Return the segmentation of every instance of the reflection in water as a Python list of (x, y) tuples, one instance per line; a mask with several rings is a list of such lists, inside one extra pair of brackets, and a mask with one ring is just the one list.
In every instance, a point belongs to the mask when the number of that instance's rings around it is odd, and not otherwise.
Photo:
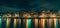
[(22, 28), (26, 28), (26, 19), (21, 19), (21, 24)]
[(21, 19), (17, 19), (17, 23), (20, 24), (21, 24)]
[(31, 20), (33, 19), (26, 19), (27, 23), (26, 21), (26, 28), (31, 28)]
[(45, 19), (40, 19), (39, 23), (41, 28), (45, 28)]
[(6, 24), (6, 28), (9, 28), (10, 23), (11, 19), (7, 19)]
[(58, 24), (58, 28), (60, 28), (60, 19), (59, 17)]
[(45, 28), (45, 19), (41, 19), (43, 20), (43, 28)]
[(16, 28), (16, 19), (14, 19), (14, 28)]
[(59, 28), (57, 27), (58, 25), (58, 19), (54, 19), (54, 28)]
[(56, 28), (58, 28), (58, 19), (56, 19)]
[(48, 23), (47, 21), (49, 28), (52, 28), (53, 20), (54, 19), (48, 19)]
[[(49, 28), (52, 28), (52, 23), (54, 25), (54, 28), (58, 28), (58, 19), (55, 18), (52, 18), (55, 17), (55, 14), (53, 15), (53, 14), (50, 15), (52, 17), (48, 19), (42, 18), (46, 16), (45, 14), (40, 15), (40, 17), (41, 19), (38, 21), (38, 19), (37, 18), (33, 18), (34, 19), (34, 23), (35, 23), (35, 28), (38, 28), (38, 22), (41, 28), (45, 28), (45, 20), (47, 23), (46, 23)], [(31, 24), (33, 24), (32, 19), (30, 18), (29, 19), (23, 19), (23, 26), (24, 26), (24, 28), (26, 27), (26, 28), (31, 28)], [(14, 28), (19, 27), (20, 28), (20, 25), (22, 21), (21, 21), (21, 19), (17, 19), (17, 18), (16, 19), (14, 17), (11, 17), (14, 18), (14, 23), (13, 23), (14, 24)], [(5, 24), (6, 24), (6, 28), (9, 28), (10, 23), (12, 23), (11, 21), (11, 19), (8, 18), (6, 19), (4, 18), (3, 20), (5, 20), (3, 21), (4, 23), (2, 23), (3, 24), (2, 26), (4, 26), (5, 27)], [(1, 22), (3, 22), (1, 21), (1, 17), (0, 17), (0, 27), (1, 27)], [(30, 15), (29, 16), (30, 17)], [(5, 22), (7, 22), (5, 23)], [(25, 25), (27, 25), (25, 26)], [(17, 16), (17, 15), (16, 16)], [(28, 16), (27, 17), (28, 17)], [(26, 23), (26, 24), (25, 24)], [(54, 23), (54, 24), (53, 23)], [(18, 26), (19, 25), (19, 26)], [(34, 25), (33, 25), (34, 26)], [(13, 27), (13, 26), (12, 27)]]
[(38, 19), (35, 19), (35, 28), (38, 28)]
[(1, 28), (1, 15), (0, 17), (0, 28)]
[(54, 19), (54, 28), (56, 28), (56, 19)]
[(21, 26), (21, 19), (17, 19), (17, 26), (15, 27), (20, 28)]

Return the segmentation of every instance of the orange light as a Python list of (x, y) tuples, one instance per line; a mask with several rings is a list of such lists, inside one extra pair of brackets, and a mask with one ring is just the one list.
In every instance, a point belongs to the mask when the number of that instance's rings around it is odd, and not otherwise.
[(38, 20), (39, 19), (35, 18), (35, 28), (38, 28)]

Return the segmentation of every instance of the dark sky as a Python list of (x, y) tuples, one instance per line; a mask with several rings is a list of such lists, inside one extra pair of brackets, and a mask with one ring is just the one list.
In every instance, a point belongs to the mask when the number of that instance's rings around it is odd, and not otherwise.
[(38, 9), (38, 10), (43, 8), (52, 9), (60, 9), (60, 0), (0, 0), (0, 7), (1, 5), (4, 9), (4, 7), (8, 8), (6, 7), (10, 8), (14, 8), (25, 9)]

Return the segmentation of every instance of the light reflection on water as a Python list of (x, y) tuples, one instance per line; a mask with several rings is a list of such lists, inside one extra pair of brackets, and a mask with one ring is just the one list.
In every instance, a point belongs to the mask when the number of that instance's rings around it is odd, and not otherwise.
[[(27, 27), (26, 28), (31, 28), (32, 19), (26, 19), (26, 24), (27, 24)], [(18, 20), (17, 19), (14, 19), (14, 23), (13, 24), (14, 24), (14, 28), (16, 28), (17, 25), (17, 22), (19, 22), (18, 24), (20, 25), (21, 24), (21, 19), (18, 19)], [(58, 28), (58, 19), (54, 19), (54, 28)], [(43, 19), (40, 20), (40, 25), (43, 26), (43, 28), (45, 28), (45, 20)], [(11, 20), (10, 19), (7, 19), (7, 21), (6, 21), (6, 28), (8, 28)], [(38, 26), (38, 23), (39, 21), (38, 21), (39, 19), (35, 19), (35, 26), (36, 26), (35, 28)], [(52, 19), (48, 21), (47, 23), (52, 23), (52, 21), (51, 21)], [(0, 26), (1, 26), (1, 23), (2, 22), (0, 17)], [(49, 26), (50, 24), (48, 25)], [(24, 22), (25, 22), (25, 21)], [(51, 25), (52, 25), (52, 24)]]
[(2, 19), (0, 15), (0, 28), (1, 28), (1, 23), (2, 23), (1, 19)]

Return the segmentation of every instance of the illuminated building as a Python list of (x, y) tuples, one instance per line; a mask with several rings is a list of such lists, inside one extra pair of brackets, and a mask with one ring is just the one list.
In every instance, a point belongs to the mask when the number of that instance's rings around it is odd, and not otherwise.
[(14, 13), (15, 17), (19, 17), (19, 13), (15, 13), (15, 15)]
[(23, 13), (23, 18), (30, 18), (32, 16), (28, 13)]
[[(58, 23), (57, 19), (58, 21), (57, 16), (55, 13), (52, 13), (50, 16), (53, 21), (54, 19), (54, 28), (57, 28)], [(53, 23), (53, 22), (52, 21), (52, 23)]]
[(7, 14), (7, 16), (8, 16), (6, 20), (7, 20), (6, 23), (6, 28), (9, 28), (10, 22), (11, 24), (11, 19), (12, 15), (11, 14)]
[(56, 15), (56, 13), (49, 10), (45, 11), (45, 10), (38, 13), (34, 11), (30, 12), (26, 12), (20, 13), (21, 12), (11, 13), (3, 14), (1, 19), (0, 17), (0, 22), (1, 26), (4, 26), (0, 28), (5, 28), (3, 27), (8, 28), (59, 28), (60, 24), (60, 14), (58, 13), (60, 13), (59, 11)]
[(31, 16), (29, 13), (25, 13), (24, 15), (23, 13), (23, 16), (26, 20), (26, 28), (30, 28), (31, 26), (31, 18), (30, 20)]
[(13, 19), (14, 17), (14, 22), (13, 25), (14, 23), (14, 28), (21, 27), (20, 24), (21, 26), (21, 21), (19, 13), (14, 13), (13, 16), (14, 14)]
[(39, 15), (40, 19), (39, 23), (41, 28), (45, 28), (45, 20), (46, 16), (44, 12), (46, 11), (41, 11), (43, 12)]

